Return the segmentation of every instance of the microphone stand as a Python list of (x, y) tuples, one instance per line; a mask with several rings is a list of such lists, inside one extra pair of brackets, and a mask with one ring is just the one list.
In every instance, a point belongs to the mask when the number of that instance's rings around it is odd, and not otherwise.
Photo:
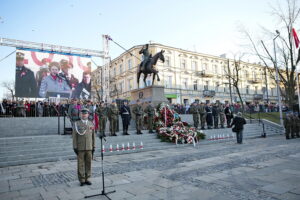
[(88, 196), (85, 196), (85, 198), (89, 198), (91, 197), (103, 195), (104, 196), (108, 199), (111, 200), (111, 198), (110, 198), (106, 195), (113, 193), (117, 191), (115, 190), (109, 192), (105, 192), (105, 186), (104, 175), (103, 160), (104, 156), (102, 148), (103, 146), (103, 138), (106, 142), (106, 140), (102, 133), (100, 133), (100, 138), (99, 136), (100, 140), (101, 148), (100, 147), (101, 151), (101, 161), (102, 177), (102, 192), (99, 194), (92, 195)]

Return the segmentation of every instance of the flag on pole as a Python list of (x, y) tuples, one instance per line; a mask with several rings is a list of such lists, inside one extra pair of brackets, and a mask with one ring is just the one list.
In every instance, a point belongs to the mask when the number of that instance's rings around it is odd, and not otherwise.
[(105, 35), (105, 38), (108, 40), (112, 40), (112, 39), (109, 35)]
[(296, 48), (300, 47), (299, 46), (299, 44), (300, 42), (295, 29), (293, 28), (292, 27), (292, 32), (294, 39)]

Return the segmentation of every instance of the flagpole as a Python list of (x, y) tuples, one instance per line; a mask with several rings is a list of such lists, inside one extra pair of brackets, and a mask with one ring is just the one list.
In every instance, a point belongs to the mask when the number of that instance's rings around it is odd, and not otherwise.
[[(294, 42), (292, 42), (294, 45), (293, 51), (294, 55), (294, 57), (296, 57), (296, 53), (295, 49), (296, 50), (298, 45), (299, 45), (299, 40), (296, 32), (294, 28), (293, 27), (291, 32), (292, 34), (292, 38), (294, 38)], [(299, 73), (297, 68), (297, 64), (295, 67), (296, 75), (297, 92), (298, 98), (298, 107), (299, 111), (297, 112), (300, 112), (300, 96), (299, 81)], [(297, 41), (298, 43), (297, 45), (296, 43)]]

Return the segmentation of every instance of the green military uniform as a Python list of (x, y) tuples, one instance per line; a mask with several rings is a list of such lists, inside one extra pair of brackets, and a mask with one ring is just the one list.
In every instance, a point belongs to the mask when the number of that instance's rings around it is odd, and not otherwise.
[(117, 128), (118, 124), (117, 126), (118, 120), (119, 111), (117, 107), (117, 106), (112, 104), (111, 106), (110, 104), (108, 111), (108, 115), (110, 123), (110, 132), (111, 136), (117, 136), (116, 134)]
[(132, 112), (135, 114), (136, 122), (136, 126), (137, 134), (142, 134), (141, 130), (142, 128), (143, 115), (144, 113), (142, 106), (138, 104), (139, 105), (137, 105), (134, 107)]
[(155, 112), (155, 109), (153, 105), (149, 103), (147, 107), (144, 109), (146, 110), (144, 110), (147, 115), (148, 121), (147, 120), (148, 124), (148, 127), (149, 133), (153, 133), (153, 124)]
[(286, 139), (290, 139), (290, 135), (292, 130), (292, 119), (290, 115), (291, 114), (287, 114), (284, 120), (284, 124), (285, 130)]
[(77, 105), (73, 104), (70, 104), (68, 110), (68, 114), (72, 122), (74, 122), (80, 119), (79, 116), (79, 109), (76, 108)]
[(199, 109), (201, 124), (201, 129), (204, 130), (205, 129), (206, 115), (205, 105), (202, 103), (199, 105)]
[(199, 106), (194, 103), (191, 107), (190, 110), (190, 112), (193, 116), (194, 126), (197, 130), (199, 123)]
[(292, 123), (291, 138), (295, 138), (296, 137), (297, 127), (298, 123), (297, 125), (297, 117), (294, 115), (292, 115), (291, 118)]
[(105, 132), (107, 120), (108, 110), (109, 109), (105, 106), (99, 105), (99, 106), (96, 110), (97, 116), (98, 114), (99, 127), (99, 131), (101, 135), (105, 137)]
[(81, 184), (89, 182), (89, 178), (91, 177), (91, 165), (94, 149), (95, 151), (95, 135), (94, 126), (92, 122), (88, 120), (79, 120), (74, 123), (74, 129), (72, 134), (73, 138), (73, 146), (74, 150), (77, 155), (78, 169), (77, 167), (78, 173), (78, 178)]
[(221, 103), (218, 108), (219, 112), (219, 116), (220, 120), (221, 128), (224, 128), (225, 118), (225, 110), (223, 105)]

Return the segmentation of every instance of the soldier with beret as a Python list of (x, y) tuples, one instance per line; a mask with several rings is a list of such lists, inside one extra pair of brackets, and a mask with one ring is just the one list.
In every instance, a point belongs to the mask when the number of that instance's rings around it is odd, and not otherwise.
[(119, 111), (115, 100), (113, 100), (111, 105), (109, 107), (108, 111), (108, 115), (110, 123), (110, 132), (111, 136), (118, 136), (116, 135), (118, 119)]
[(17, 52), (16, 55), (16, 68), (15, 87), (15, 93), (17, 97), (36, 97), (37, 95), (37, 82), (36, 84), (34, 73), (29, 69), (24, 66), (24, 53), (20, 52)]
[(101, 101), (99, 106), (98, 106), (96, 110), (96, 114), (98, 115), (99, 126), (99, 130), (100, 134), (104, 137), (106, 136), (105, 134), (106, 124), (107, 122), (108, 108), (105, 106), (104, 101)]
[(143, 108), (142, 108), (140, 100), (138, 98), (137, 103), (138, 104), (134, 107), (132, 112), (135, 114), (136, 122), (136, 126), (137, 134), (142, 134), (141, 130), (142, 128), (143, 115), (144, 113)]
[(80, 112), (80, 120), (75, 122), (74, 127), (72, 134), (73, 140), (73, 149), (77, 156), (77, 161), (78, 165), (77, 169), (79, 182), (81, 187), (85, 184), (89, 185), (93, 184), (89, 180), (91, 176), (91, 168), (92, 160), (95, 149), (95, 133), (94, 126), (92, 122), (88, 120), (89, 112), (88, 110), (84, 108)]
[(62, 92), (65, 93), (69, 93), (71, 92), (71, 88), (69, 86), (66, 81), (59, 76), (58, 75), (59, 69), (60, 71), (60, 66), (58, 62), (51, 62), (49, 65), (49, 67), (50, 75), (44, 77), (41, 83), (39, 94), (39, 96), (44, 98), (47, 97), (47, 92), (53, 92), (58, 93)]
[(190, 110), (190, 112), (193, 116), (194, 127), (197, 129), (199, 124), (199, 108), (196, 102), (194, 102), (191, 107)]

